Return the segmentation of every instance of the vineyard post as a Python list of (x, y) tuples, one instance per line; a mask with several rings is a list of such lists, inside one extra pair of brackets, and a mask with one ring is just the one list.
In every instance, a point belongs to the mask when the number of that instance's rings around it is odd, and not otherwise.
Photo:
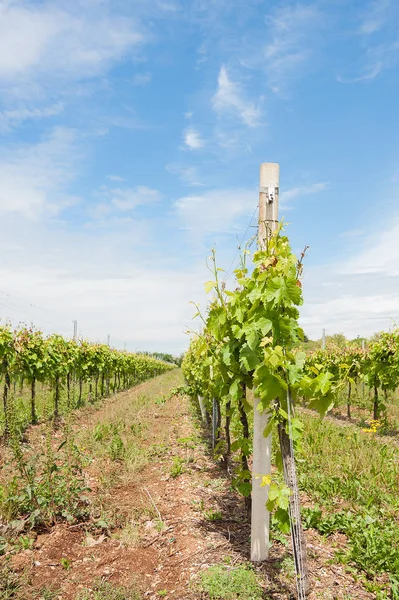
[(203, 424), (206, 424), (207, 422), (207, 414), (204, 399), (201, 395), (198, 395), (198, 399), (201, 413), (201, 416)]
[(326, 330), (327, 329), (323, 328), (322, 333), (322, 350), (325, 350), (326, 344)]
[(76, 343), (77, 339), (77, 320), (73, 320), (73, 339)]
[[(251, 561), (258, 562), (268, 559), (269, 545), (270, 514), (266, 507), (266, 503), (268, 499), (269, 487), (265, 486), (261, 487), (262, 477), (271, 473), (271, 434), (266, 439), (263, 434), (268, 422), (268, 415), (266, 411), (260, 412), (257, 408), (257, 401), (255, 397), (254, 404), (253, 462), (252, 473), (251, 538)], [(261, 163), (260, 170), (259, 210), (258, 245), (260, 249), (264, 248), (268, 237), (277, 228), (278, 220), (279, 165), (275, 163)]]

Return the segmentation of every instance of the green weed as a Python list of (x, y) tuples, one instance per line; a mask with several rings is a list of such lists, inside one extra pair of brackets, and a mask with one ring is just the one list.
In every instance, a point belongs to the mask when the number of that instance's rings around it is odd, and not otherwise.
[(170, 475), (173, 479), (178, 477), (185, 472), (184, 462), (182, 458), (178, 457), (174, 457), (172, 466), (170, 470)]
[(263, 596), (262, 588), (253, 569), (249, 566), (242, 565), (232, 568), (225, 565), (214, 565), (201, 574), (200, 589), (205, 592), (210, 600), (261, 600)]

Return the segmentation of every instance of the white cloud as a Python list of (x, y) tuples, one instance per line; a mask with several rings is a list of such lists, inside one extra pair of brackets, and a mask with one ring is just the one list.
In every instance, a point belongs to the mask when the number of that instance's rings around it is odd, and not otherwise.
[(302, 65), (310, 58), (314, 41), (313, 29), (320, 24), (320, 13), (314, 5), (294, 4), (296, 5), (281, 5), (266, 18), (267, 30), (267, 38), (271, 40), (264, 47), (262, 57), (262, 67), (266, 71), (271, 89), (276, 93), (283, 91), (292, 78), (296, 77), (300, 74)]
[(363, 13), (361, 19), (361, 24), (359, 30), (360, 33), (364, 35), (369, 35), (378, 32), (385, 25), (389, 15), (389, 11), (392, 6), (391, 0), (373, 0), (366, 8)]
[(167, 171), (173, 174), (177, 174), (183, 182), (191, 186), (202, 186), (204, 185), (198, 172), (197, 167), (193, 166), (187, 166), (172, 164), (166, 165)]
[(145, 72), (147, 73), (140, 73), (135, 75), (132, 80), (132, 83), (137, 86), (144, 86), (150, 83), (152, 78), (152, 76), (150, 72)]
[(162, 200), (163, 196), (158, 190), (152, 189), (145, 186), (139, 186), (132, 188), (108, 188), (104, 185), (99, 194), (106, 200), (96, 207), (96, 212), (102, 216), (113, 207), (121, 211), (131, 211), (140, 206), (152, 205)]
[(10, 96), (32, 96), (47, 88), (53, 89), (64, 81), (91, 78), (102, 73), (114, 62), (120, 59), (145, 41), (144, 31), (134, 20), (108, 11), (106, 4), (101, 4), (50, 2), (38, 3), (17, 1), (3, 3), (0, 7), (0, 80), (5, 95)]
[(80, 153), (77, 146), (77, 133), (73, 130), (65, 128), (55, 128), (51, 134), (35, 145), (22, 145), (14, 147), (9, 147), (0, 162), (0, 214), (17, 213), (23, 217), (36, 220), (47, 214), (54, 215), (77, 200), (64, 191), (75, 175)]
[(47, 107), (30, 109), (26, 108), (21, 108), (0, 112), (0, 132), (6, 132), (23, 122), (30, 119), (35, 119), (33, 120), (49, 117), (56, 116), (62, 113), (65, 107), (61, 103), (57, 103)]
[(380, 73), (397, 65), (399, 61), (399, 41), (395, 41), (391, 43), (385, 43), (369, 47), (363, 59), (364, 65), (359, 75), (352, 77), (337, 76), (337, 81), (341, 83), (356, 83), (374, 80)]
[(119, 182), (124, 182), (125, 180), (124, 178), (117, 175), (107, 175), (107, 178), (112, 181)]
[(214, 190), (208, 191), (200, 195), (193, 195), (184, 197), (176, 201), (174, 207), (182, 227), (188, 230), (193, 237), (202, 238), (215, 233), (234, 234), (238, 231), (238, 222), (241, 217), (252, 214), (257, 205), (258, 199), (256, 191), (235, 189), (227, 189), (223, 190)]
[(1, 290), (10, 296), (0, 296), (2, 317), (18, 321), (32, 322), (47, 333), (54, 331), (71, 336), (73, 319), (77, 319), (79, 333), (92, 340), (105, 341), (109, 333), (113, 344), (122, 349), (126, 341), (128, 349), (160, 350), (181, 352), (189, 345), (184, 330), (192, 324), (193, 309), (189, 302), (203, 298), (204, 267), (199, 269), (195, 266), (174, 268), (169, 265), (162, 242), (157, 245), (149, 230), (141, 224), (130, 223), (111, 231), (95, 230), (71, 230), (56, 223), (50, 229), (41, 224), (34, 228), (21, 225), (16, 217), (14, 222), (9, 221), (0, 241), (0, 253), (9, 257), (8, 262), (0, 265)]
[(357, 251), (351, 253), (346, 251), (341, 262), (321, 265), (317, 267), (305, 267), (304, 289), (305, 303), (301, 312), (303, 325), (308, 335), (318, 339), (324, 326), (328, 333), (344, 332), (349, 338), (358, 335), (370, 335), (374, 332), (389, 328), (395, 322), (399, 323), (399, 289), (398, 285), (399, 267), (399, 222), (387, 229), (377, 228), (373, 234), (366, 235), (356, 243)]
[(296, 198), (310, 195), (319, 193), (324, 191), (328, 189), (328, 182), (319, 182), (315, 183), (296, 187), (285, 191), (281, 194), (280, 198), (281, 204), (285, 206), (291, 201)]
[(205, 145), (204, 141), (198, 131), (192, 128), (184, 130), (184, 142), (187, 147), (191, 150), (195, 150), (200, 149)]
[(232, 115), (239, 118), (245, 125), (252, 128), (258, 124), (261, 113), (259, 107), (256, 107), (252, 102), (245, 99), (239, 84), (232, 81), (225, 66), (223, 64), (219, 71), (218, 80), (218, 85), (217, 90), (212, 100), (214, 110), (220, 115)]
[(390, 0), (375, 0), (360, 7), (360, 25), (354, 34), (360, 39), (361, 49), (360, 59), (357, 66), (357, 74), (350, 76), (338, 76), (337, 81), (341, 83), (355, 83), (372, 81), (384, 71), (396, 67), (399, 62), (399, 45), (397, 34), (399, 22), (399, 11), (397, 2)]

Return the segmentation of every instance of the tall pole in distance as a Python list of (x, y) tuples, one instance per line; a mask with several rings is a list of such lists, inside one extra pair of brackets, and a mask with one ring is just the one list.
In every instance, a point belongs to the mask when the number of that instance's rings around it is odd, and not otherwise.
[(327, 329), (323, 328), (322, 333), (322, 350), (325, 350), (326, 344), (326, 330)]
[[(270, 514), (266, 507), (266, 503), (268, 499), (269, 486), (261, 486), (263, 476), (271, 474), (271, 435), (265, 438), (263, 434), (264, 430), (267, 425), (269, 416), (266, 411), (260, 412), (257, 408), (258, 402), (255, 397), (254, 404), (253, 466), (252, 471), (251, 537), (251, 561), (260, 562), (268, 559), (270, 531)], [(259, 250), (265, 249), (268, 237), (277, 229), (278, 223), (279, 168), (278, 163), (261, 163), (260, 170), (259, 210), (258, 243)]]
[(107, 338), (107, 345), (110, 346), (110, 336), (108, 333)]
[(77, 320), (74, 320), (73, 323), (73, 339), (76, 343), (77, 339)]

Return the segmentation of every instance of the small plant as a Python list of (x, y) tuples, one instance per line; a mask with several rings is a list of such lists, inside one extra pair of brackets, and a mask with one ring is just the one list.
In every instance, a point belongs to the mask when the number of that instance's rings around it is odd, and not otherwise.
[(16, 543), (17, 548), (23, 550), (27, 550), (31, 549), (34, 543), (34, 538), (26, 535), (20, 535), (17, 540)]
[(93, 433), (93, 437), (96, 442), (101, 442), (109, 438), (110, 434), (110, 429), (109, 425), (102, 423), (98, 423), (95, 427)]
[(49, 424), (46, 438), (42, 452), (38, 452), (33, 456), (27, 458), (24, 452), (19, 435), (11, 421), (10, 426), (10, 443), (13, 455), (13, 461), (18, 473), (0, 486), (0, 516), (8, 522), (13, 521), (13, 528), (21, 533), (25, 529), (30, 529), (40, 526), (50, 526), (58, 520), (64, 520), (71, 522), (85, 518), (88, 513), (88, 501), (84, 493), (88, 490), (82, 471), (82, 457), (76, 446), (67, 422), (64, 432), (66, 438), (55, 451), (52, 446), (52, 432)]
[(26, 574), (19, 574), (15, 573), (9, 568), (7, 564), (2, 564), (0, 567), (0, 600), (28, 600), (29, 595), (24, 593), (28, 583)]
[(158, 532), (160, 533), (164, 530), (165, 526), (165, 524), (161, 519), (157, 519), (155, 525)]
[(185, 472), (184, 463), (183, 459), (179, 457), (174, 457), (172, 466), (170, 471), (170, 475), (173, 479), (178, 477)]
[(212, 522), (221, 521), (223, 517), (221, 511), (209, 509), (211, 510), (208, 510), (204, 511), (204, 515), (205, 519)]
[(113, 461), (118, 461), (122, 460), (125, 454), (125, 447), (122, 439), (118, 433), (114, 433), (114, 434), (108, 447), (108, 451), (109, 455)]
[(163, 597), (167, 596), (168, 592), (166, 589), (163, 589), (158, 591), (158, 595), (159, 597)]
[(120, 541), (121, 545), (125, 547), (130, 547), (137, 546), (139, 542), (140, 538), (139, 528), (137, 523), (133, 520), (125, 525), (120, 531), (116, 532), (113, 536)]
[(68, 570), (72, 567), (71, 562), (68, 558), (64, 558), (64, 557), (60, 559), (60, 564), (63, 569)]
[(242, 565), (232, 568), (225, 565), (214, 565), (201, 574), (200, 587), (201, 591), (205, 592), (210, 600), (261, 600), (263, 596), (263, 591), (255, 573), (250, 565)]

